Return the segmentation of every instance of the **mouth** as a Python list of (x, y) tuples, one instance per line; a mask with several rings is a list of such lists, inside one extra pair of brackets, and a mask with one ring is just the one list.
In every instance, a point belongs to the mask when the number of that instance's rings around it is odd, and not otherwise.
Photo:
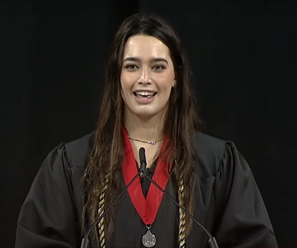
[(150, 98), (154, 97), (157, 93), (158, 92), (150, 91), (134, 91), (133, 94), (138, 98), (150, 99)]

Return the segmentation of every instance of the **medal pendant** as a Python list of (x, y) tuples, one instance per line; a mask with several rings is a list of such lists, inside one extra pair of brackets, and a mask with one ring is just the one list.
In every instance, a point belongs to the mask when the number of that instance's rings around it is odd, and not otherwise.
[(142, 244), (146, 247), (154, 247), (156, 243), (156, 238), (154, 234), (152, 234), (150, 230), (149, 231), (150, 227), (147, 227), (148, 229), (146, 233), (146, 234), (143, 235), (142, 240)]

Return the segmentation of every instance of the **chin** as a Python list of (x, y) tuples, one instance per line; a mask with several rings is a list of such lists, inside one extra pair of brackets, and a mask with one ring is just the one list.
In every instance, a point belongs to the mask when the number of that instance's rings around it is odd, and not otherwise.
[(155, 117), (155, 114), (150, 112), (142, 112), (144, 111), (136, 113), (135, 114), (138, 118), (145, 119), (149, 119), (153, 117), (154, 115)]
[(165, 112), (161, 110), (162, 111), (158, 110), (160, 111), (136, 111), (134, 114), (139, 118), (146, 120), (148, 120), (155, 117), (160, 117), (160, 119), (161, 119)]
[(157, 117), (159, 116), (161, 120), (162, 116), (166, 113), (166, 108), (156, 108), (152, 106), (134, 106), (130, 108), (127, 106), (126, 105), (125, 111), (127, 115), (126, 115), (128, 118), (129, 114), (133, 119), (132, 115), (133, 116), (140, 119), (147, 120), (151, 119), (152, 118)]

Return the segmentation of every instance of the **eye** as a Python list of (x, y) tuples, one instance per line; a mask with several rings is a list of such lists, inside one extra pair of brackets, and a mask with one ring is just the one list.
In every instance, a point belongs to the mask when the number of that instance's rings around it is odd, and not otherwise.
[(135, 64), (126, 64), (124, 67), (125, 69), (130, 70), (134, 70), (138, 69), (138, 66)]
[(167, 68), (165, 67), (167, 66), (165, 66), (161, 64), (157, 64), (155, 65), (151, 68), (157, 71), (161, 71)]

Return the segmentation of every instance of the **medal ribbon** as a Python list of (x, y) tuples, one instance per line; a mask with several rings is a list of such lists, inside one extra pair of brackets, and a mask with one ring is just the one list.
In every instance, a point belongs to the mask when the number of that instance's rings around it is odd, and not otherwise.
[[(145, 225), (151, 225), (154, 221), (162, 199), (163, 194), (156, 186), (151, 183), (146, 198), (143, 196), (141, 185), (140, 178), (137, 178), (130, 186), (127, 190), (132, 203), (138, 214)], [(122, 168), (122, 172), (126, 186), (138, 172), (135, 164), (135, 160), (133, 152), (126, 130), (122, 128), (124, 151), (123, 161)], [(164, 190), (168, 180), (168, 176), (166, 167), (166, 163), (168, 155), (167, 153), (160, 162), (160, 156), (157, 160), (156, 166), (153, 175), (152, 180), (154, 181)], [(164, 138), (161, 146), (161, 150), (160, 154), (165, 149), (166, 139)]]

